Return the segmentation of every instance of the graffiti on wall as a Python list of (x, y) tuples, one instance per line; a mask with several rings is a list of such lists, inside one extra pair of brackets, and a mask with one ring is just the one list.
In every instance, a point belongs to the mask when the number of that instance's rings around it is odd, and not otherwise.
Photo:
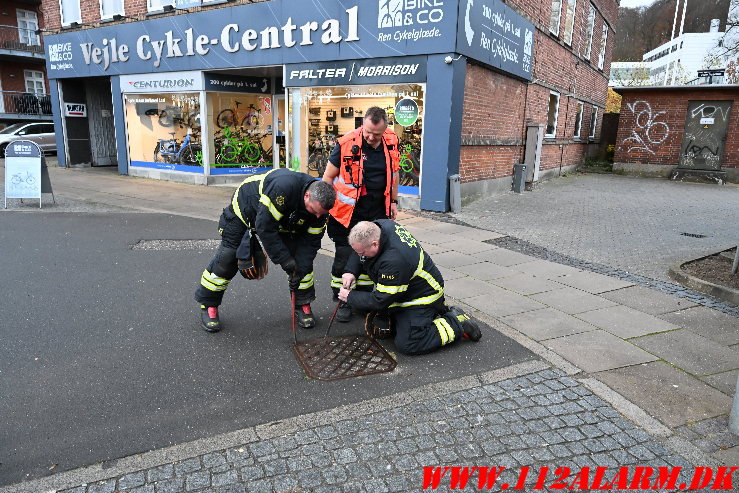
[(686, 118), (685, 131), (679, 161), (679, 167), (704, 170), (719, 170), (721, 166), (721, 160), (723, 152), (723, 146), (728, 126), (732, 101), (690, 101)]
[(655, 155), (654, 148), (664, 142), (669, 135), (670, 129), (667, 122), (657, 120), (668, 111), (663, 111), (653, 112), (650, 104), (646, 101), (639, 100), (633, 103), (628, 103), (627, 107), (634, 116), (635, 126), (631, 131), (630, 136), (624, 139), (622, 143), (628, 146), (627, 153), (637, 150), (643, 150)]

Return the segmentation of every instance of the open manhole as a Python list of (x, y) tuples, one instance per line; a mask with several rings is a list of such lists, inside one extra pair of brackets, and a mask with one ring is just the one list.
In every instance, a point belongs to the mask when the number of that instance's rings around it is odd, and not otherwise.
[(354, 335), (340, 336), (297, 342), (293, 348), (297, 358), (306, 375), (317, 380), (330, 381), (393, 371), (397, 363), (395, 359), (375, 340), (363, 335)]

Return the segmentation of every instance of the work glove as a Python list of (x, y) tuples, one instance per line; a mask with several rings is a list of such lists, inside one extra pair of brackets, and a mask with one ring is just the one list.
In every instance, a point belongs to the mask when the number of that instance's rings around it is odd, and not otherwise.
[(256, 268), (254, 266), (252, 259), (238, 259), (237, 262), (238, 269), (242, 276), (247, 279), (255, 279), (257, 276)]
[(289, 288), (291, 292), (296, 292), (299, 288), (301, 282), (302, 276), (300, 276), (296, 271), (290, 275), (289, 280)]
[(281, 266), (284, 271), (289, 275), (287, 276), (292, 276), (295, 271), (296, 271), (297, 267), (296, 263), (294, 259), (294, 258), (291, 257), (281, 263)]

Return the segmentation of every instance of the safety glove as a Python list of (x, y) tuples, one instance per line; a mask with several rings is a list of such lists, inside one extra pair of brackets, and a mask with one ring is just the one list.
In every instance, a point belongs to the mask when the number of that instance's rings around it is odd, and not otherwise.
[(289, 280), (289, 288), (291, 292), (296, 292), (299, 288), (301, 282), (302, 276), (301, 276), (296, 272), (298, 271), (294, 271), (293, 274), (290, 275)]
[(247, 279), (258, 279), (258, 274), (257, 270), (254, 265), (252, 259), (238, 259), (237, 262), (238, 269), (242, 276)]
[(284, 261), (280, 264), (283, 270), (290, 276), (296, 271), (297, 267), (295, 260), (291, 257), (288, 258), (288, 259)]

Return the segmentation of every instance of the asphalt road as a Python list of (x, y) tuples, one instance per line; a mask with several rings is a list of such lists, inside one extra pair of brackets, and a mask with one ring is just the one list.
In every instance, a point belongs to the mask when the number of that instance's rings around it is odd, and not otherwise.
[[(146, 251), (130, 249), (141, 239), (215, 239), (215, 222), (168, 215), (129, 213), (57, 213), (31, 211), (0, 213), (0, 313), (2, 318), (0, 362), (0, 486), (259, 424), (372, 398), (534, 359), (534, 355), (513, 341), (486, 327), (481, 343), (461, 342), (429, 356), (398, 358), (398, 367), (394, 373), (328, 383), (306, 379), (291, 352), (289, 295), (280, 267), (273, 266), (266, 280), (250, 283), (237, 276), (226, 295), (221, 316), (226, 330), (210, 335), (198, 327), (198, 310), (191, 295), (213, 250)], [(328, 286), (330, 259), (319, 254), (316, 264), (319, 300), (313, 305), (322, 335), (333, 307)], [(335, 334), (357, 332), (361, 326), (338, 325)]]

